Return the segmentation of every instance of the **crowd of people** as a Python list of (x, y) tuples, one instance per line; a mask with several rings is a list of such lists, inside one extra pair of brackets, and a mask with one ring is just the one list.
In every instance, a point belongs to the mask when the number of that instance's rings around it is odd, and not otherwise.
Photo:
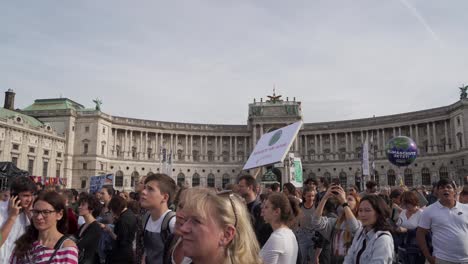
[(409, 188), (404, 186), (380, 187), (373, 181), (366, 182), (366, 189), (361, 192), (357, 186), (341, 186), (336, 178), (330, 182), (325, 178), (307, 179), (301, 189), (288, 182), (281, 186), (277, 183), (262, 189), (255, 178), (248, 174), (240, 176), (236, 184), (230, 184), (224, 189), (178, 186), (172, 178), (164, 174), (150, 174), (139, 179), (133, 192), (118, 192), (111, 186), (104, 186), (96, 193), (81, 192), (34, 183), (29, 177), (12, 178), (9, 190), (3, 190), (0, 195), (0, 263), (100, 264), (115, 263), (146, 264), (158, 263), (169, 264), (212, 263), (216, 264), (259, 263), (269, 264), (284, 263), (318, 264), (351, 263), (468, 263), (468, 187), (459, 188), (451, 181), (442, 179), (433, 185), (430, 191), (423, 187)]

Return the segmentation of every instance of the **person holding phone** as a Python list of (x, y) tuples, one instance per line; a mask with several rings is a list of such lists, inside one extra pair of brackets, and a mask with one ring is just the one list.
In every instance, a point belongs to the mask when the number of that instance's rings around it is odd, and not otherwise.
[(11, 196), (8, 202), (0, 202), (0, 234), (1, 238), (0, 243), (0, 263), (4, 263), (9, 260), (15, 246), (14, 244), (16, 240), (26, 232), (26, 227), (30, 224), (31, 212), (36, 185), (29, 177), (17, 177), (13, 179), (10, 189)]

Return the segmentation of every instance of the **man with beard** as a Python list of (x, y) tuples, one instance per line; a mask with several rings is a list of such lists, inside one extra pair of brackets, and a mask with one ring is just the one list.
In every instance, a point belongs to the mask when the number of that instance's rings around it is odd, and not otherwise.
[(28, 225), (30, 225), (31, 209), (36, 189), (35, 183), (28, 177), (17, 177), (12, 181), (10, 189), (11, 196), (8, 202), (0, 202), (0, 263), (7, 263), (9, 260), (15, 246), (15, 242), (20, 236), (24, 234)]
[[(456, 201), (456, 187), (454, 183), (442, 178), (437, 185), (437, 189), (439, 200), (425, 209), (422, 213), (416, 236), (418, 244), (427, 260), (432, 264), (437, 263), (468, 263), (468, 205), (462, 204)], [(433, 254), (431, 255), (425, 240), (426, 235), (430, 230), (432, 234)]]

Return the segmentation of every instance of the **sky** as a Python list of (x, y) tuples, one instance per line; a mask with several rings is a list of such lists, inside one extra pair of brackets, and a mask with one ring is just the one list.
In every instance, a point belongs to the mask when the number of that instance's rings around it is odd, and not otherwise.
[(87, 107), (94, 107), (92, 99), (99, 98), (103, 101), (102, 111), (111, 115), (162, 121), (217, 124), (246, 124), (249, 103), (271, 94), (274, 86), (278, 94), (301, 101), (304, 119), (308, 123), (363, 118), (408, 112), (449, 105), (459, 100), (459, 87), (468, 84), (468, 35), (466, 31), (468, 0), (355, 0), (351, 1), (319, 0), (235, 0), (146, 1), (100, 0), (60, 1), (42, 0), (38, 1), (0, 1), (0, 91), (12, 89), (16, 92), (15, 108), (25, 108), (36, 99), (67, 97)]

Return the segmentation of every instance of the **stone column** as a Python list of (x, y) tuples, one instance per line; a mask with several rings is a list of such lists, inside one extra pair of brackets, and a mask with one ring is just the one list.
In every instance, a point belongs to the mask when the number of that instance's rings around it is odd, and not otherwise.
[(147, 154), (148, 150), (148, 133), (146, 130), (145, 135), (145, 144), (144, 153), (144, 157), (145, 161), (147, 159), (149, 159)]
[(237, 151), (238, 153), (237, 146), (238, 148), (237, 136), (235, 136), (234, 139), (234, 159), (237, 163), (238, 159), (238, 158)]
[(401, 136), (401, 127), (399, 127), (399, 136)]
[(203, 136), (201, 135), (199, 136), (200, 142), (200, 148), (199, 157), (200, 161), (203, 160), (204, 155), (203, 140)]
[(334, 160), (334, 155), (335, 155), (334, 151), (333, 140), (333, 134), (331, 133), (327, 136), (329, 136), (330, 148), (331, 160)]
[(244, 142), (243, 146), (244, 150), (244, 157), (242, 157), (244, 161), (246, 159), (247, 155), (247, 138), (249, 137), (245, 136), (244, 138)]
[(318, 145), (318, 138), (316, 134), (314, 136), (314, 143), (315, 151), (315, 155), (314, 159), (317, 160), (319, 160), (319, 155), (318, 157), (319, 152)]
[(433, 145), (431, 141), (430, 125), (429, 122), (426, 125), (427, 133), (428, 149), (428, 153), (432, 153), (432, 147), (433, 149), (432, 145)]
[(419, 131), (418, 124), (416, 124), (415, 127), (415, 135), (416, 145), (419, 146)]
[(128, 130), (125, 130), (124, 141), (122, 148), (124, 160), (126, 158), (128, 158)]
[(173, 152), (174, 156), (174, 160), (177, 161), (178, 159), (178, 134), (175, 134), (174, 150)]
[(260, 137), (263, 136), (264, 133), (263, 124), (260, 124)]
[(354, 142), (353, 133), (351, 130), (350, 134), (351, 150), (351, 157), (353, 160), (355, 156), (354, 151), (355, 153)]
[(309, 160), (310, 156), (309, 158), (308, 151), (308, 140), (307, 136), (309, 135), (306, 135), (308, 134), (304, 135), (304, 154), (305, 160)]
[(220, 148), (219, 146), (219, 151), (218, 160), (222, 160), (223, 152), (223, 138), (224, 137), (220, 136), (219, 144)]
[(113, 156), (116, 157), (117, 157), (117, 151), (116, 147), (117, 137), (117, 128), (115, 128), (114, 131), (114, 137), (113, 152)]
[(396, 135), (396, 130), (394, 126), (393, 129), (393, 133), (392, 137), (395, 137)]
[(345, 132), (345, 146), (346, 156), (345, 156), (347, 160), (349, 157), (349, 149), (348, 136), (348, 132)]
[(319, 135), (320, 139), (320, 153), (321, 157), (320, 155), (320, 160), (323, 160), (324, 156), (323, 158), (323, 139), (322, 134)]
[(233, 161), (234, 159), (232, 153), (233, 155), (232, 148), (232, 136), (229, 136), (229, 156), (228, 160)]
[(205, 136), (205, 147), (204, 160), (208, 159), (207, 158), (208, 147), (206, 146), (208, 146), (207, 141), (208, 143), (208, 136)]
[(143, 133), (142, 131), (138, 131), (140, 132), (140, 141), (138, 145), (137, 152), (137, 159), (141, 160), (142, 158), (141, 156), (143, 152), (142, 150), (143, 148)]
[[(190, 161), (193, 161), (193, 135), (190, 135), (190, 154), (191, 152), (190, 158), (191, 156)], [(200, 158), (200, 154), (199, 152), (199, 156)]]
[(433, 147), (434, 145), (433, 149), (434, 153), (438, 153), (437, 134), (436, 136), (436, 123), (435, 121), (432, 123), (433, 127), (432, 125), (433, 131)]
[(365, 143), (364, 142), (364, 133), (361, 129), (361, 144)]
[(252, 144), (252, 152), (254, 148), (255, 147), (257, 139), (256, 141), (256, 132), (257, 128), (255, 124), (253, 127), (253, 138), (251, 146)]
[(186, 133), (185, 138), (185, 154), (186, 160), (189, 156), (188, 150), (188, 136)]
[(155, 151), (154, 156), (155, 154), (154, 158), (155, 160), (159, 160), (160, 148), (158, 141), (158, 132), (155, 132), (155, 143), (154, 141), (155, 147)]
[(409, 125), (410, 138), (413, 138), (413, 132), (412, 125)]
[(131, 155), (133, 155), (133, 131), (131, 130), (129, 131), (130, 135), (129, 147), (130, 155), (129, 155), (132, 159), (135, 158)]
[(444, 123), (444, 127), (445, 143), (445, 151), (448, 151), (449, 149), (449, 143), (448, 145), (449, 141), (448, 134), (447, 124), (447, 120), (445, 120)]

